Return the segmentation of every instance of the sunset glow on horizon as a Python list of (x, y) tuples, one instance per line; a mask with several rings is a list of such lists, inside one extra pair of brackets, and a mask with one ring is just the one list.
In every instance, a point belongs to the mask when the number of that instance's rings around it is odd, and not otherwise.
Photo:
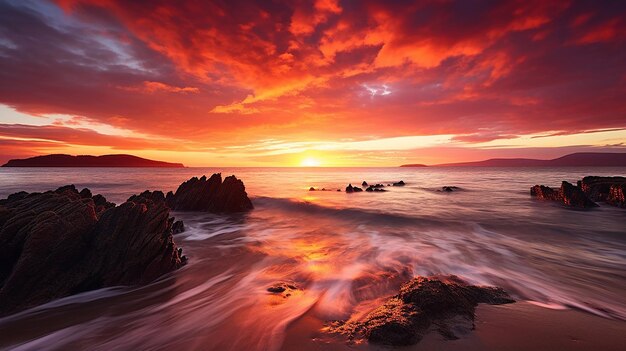
[(254, 1), (126, 2), (115, 0), (78, 0), (32, 1), (1, 0), (0, 13), (0, 164), (12, 159), (53, 153), (80, 154), (126, 154), (195, 166), (292, 166), (296, 167), (393, 166), (410, 163), (434, 164), (511, 157), (550, 159), (574, 152), (626, 152), (626, 71), (624, 46), (626, 39), (625, 5), (619, 2), (541, 1), (462, 2), (438, 1)]

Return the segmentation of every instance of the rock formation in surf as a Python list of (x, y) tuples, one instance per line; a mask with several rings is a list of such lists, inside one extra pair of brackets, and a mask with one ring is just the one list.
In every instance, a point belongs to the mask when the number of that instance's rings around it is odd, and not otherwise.
[(363, 189), (357, 186), (352, 186), (352, 184), (350, 184), (346, 187), (345, 191), (346, 193), (361, 192), (363, 191)]
[(79, 192), (71, 185), (42, 193), (16, 193), (0, 201), (0, 315), (12, 313), (59, 298), (85, 291), (111, 286), (144, 284), (184, 265), (185, 259), (171, 237), (174, 219), (169, 216), (169, 208), (165, 205), (163, 192), (147, 192), (133, 196), (117, 207), (100, 195), (93, 196), (87, 188)]
[(566, 206), (578, 208), (589, 208), (598, 207), (597, 202), (605, 202), (611, 205), (619, 207), (626, 207), (626, 203), (624, 195), (626, 187), (626, 177), (606, 177), (588, 176), (577, 182), (577, 187), (563, 180), (560, 189), (556, 190), (543, 185), (535, 185), (530, 190), (530, 194), (538, 199), (556, 201), (561, 203)]
[(578, 185), (593, 201), (603, 201), (614, 206), (622, 207), (626, 207), (626, 203), (624, 196), (626, 185), (626, 177), (608, 177), (588, 176), (579, 181), (578, 180)]
[(504, 304), (514, 302), (505, 291), (499, 288), (472, 286), (455, 276), (445, 276), (443, 277), (418, 277), (402, 285), (398, 294), (390, 298), (381, 306), (359, 319), (346, 322), (335, 322), (329, 328), (330, 332), (346, 335), (351, 340), (365, 339), (372, 343), (395, 346), (411, 345), (419, 342), (426, 333), (431, 330), (431, 326), (449, 340), (457, 338), (453, 330), (472, 330), (475, 313), (475, 309), (478, 303), (497, 304)]
[(175, 193), (171, 192), (167, 192), (166, 201), (167, 205), (173, 210), (184, 211), (200, 211), (216, 213), (226, 213), (243, 212), (253, 209), (253, 205), (247, 195), (243, 182), (233, 175), (227, 177), (222, 181), (221, 173), (217, 173), (208, 178), (205, 175), (200, 178), (194, 177), (183, 183), (179, 186)]

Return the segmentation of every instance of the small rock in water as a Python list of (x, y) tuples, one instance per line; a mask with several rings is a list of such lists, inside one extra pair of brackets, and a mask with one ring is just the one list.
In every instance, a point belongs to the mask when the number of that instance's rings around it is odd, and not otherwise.
[(395, 182), (394, 181), (393, 186), (404, 186), (405, 184), (406, 183), (402, 180), (398, 181), (400, 182)]
[(315, 191), (316, 189), (314, 187), (310, 187), (309, 190), (310, 191)]
[[(295, 290), (299, 290), (299, 289), (296, 284), (293, 283), (281, 282), (273, 285), (267, 288), (267, 291), (274, 294), (280, 294), (284, 292), (294, 291)], [(290, 296), (290, 293), (286, 295)]]
[(362, 186), (367, 187), (368, 185), (369, 184), (365, 181), (363, 181), (362, 184)]

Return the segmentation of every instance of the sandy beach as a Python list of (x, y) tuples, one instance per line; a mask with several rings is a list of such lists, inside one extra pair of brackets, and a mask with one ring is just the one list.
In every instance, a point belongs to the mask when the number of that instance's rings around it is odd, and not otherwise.
[[(543, 351), (566, 350), (591, 350), (622, 351), (626, 341), (626, 322), (604, 318), (575, 310), (556, 310), (544, 308), (527, 302), (517, 302), (509, 305), (479, 305), (476, 312), (475, 329), (456, 340), (447, 340), (434, 331), (429, 332), (418, 344), (406, 347), (397, 347), (392, 349), (407, 351), (423, 351), (430, 350), (451, 351), (455, 350), (476, 351), (523, 351), (530, 350)], [(390, 346), (372, 345), (365, 343), (355, 344), (339, 337), (333, 338), (320, 331), (325, 324), (310, 314), (306, 314), (288, 327), (282, 350), (298, 350), (303, 351), (326, 350), (390, 350)]]

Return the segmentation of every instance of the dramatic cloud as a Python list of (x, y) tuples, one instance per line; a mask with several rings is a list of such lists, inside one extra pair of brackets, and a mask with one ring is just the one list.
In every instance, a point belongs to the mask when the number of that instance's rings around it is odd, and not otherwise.
[[(282, 160), (262, 147), (241, 152), (242, 145), (264, 145), (265, 140), (279, 140), (279, 145), (299, 144), (297, 150), (333, 153), (365, 151), (373, 164), (393, 164), (400, 160), (398, 154), (389, 154), (391, 147), (411, 158), (410, 149), (417, 150), (416, 140), (436, 140), (441, 147), (482, 148), (487, 143), (532, 147), (529, 136), (589, 134), (597, 138), (585, 145), (598, 148), (609, 143), (596, 130), (619, 129), (611, 140), (626, 136), (626, 104), (622, 101), (626, 95), (626, 5), (617, 1), (600, 4), (589, 1), (334, 1), (152, 1), (84, 0), (32, 1), (0, 0), (0, 102), (24, 114), (39, 116), (49, 124), (25, 132), (21, 122), (0, 114), (2, 140), (31, 138), (40, 142), (55, 140), (66, 145), (87, 145), (124, 150), (178, 151), (211, 150), (209, 159), (240, 150), (235, 159), (245, 164), (258, 159), (260, 164), (281, 164)], [(61, 126), (53, 126), (54, 115), (76, 116), (77, 126), (66, 118)], [(372, 150), (356, 150), (353, 145), (378, 145), (387, 142), (378, 155)], [(135, 134), (134, 140), (120, 134), (119, 130)], [(573, 135), (569, 145), (579, 145)], [(205, 164), (200, 158), (191, 163)], [(92, 139), (84, 133), (96, 133)]]

